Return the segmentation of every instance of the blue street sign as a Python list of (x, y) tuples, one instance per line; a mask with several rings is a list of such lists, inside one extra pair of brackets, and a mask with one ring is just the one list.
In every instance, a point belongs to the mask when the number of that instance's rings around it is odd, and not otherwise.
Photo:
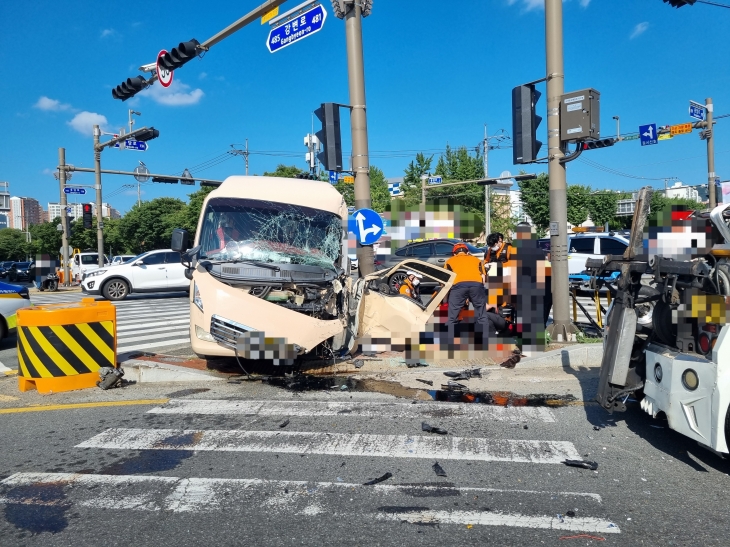
[(307, 37), (321, 30), (325, 21), (327, 13), (322, 5), (317, 5), (312, 9), (281, 25), (271, 30), (267, 38), (267, 47), (271, 53), (273, 53)]
[(85, 188), (71, 187), (65, 187), (64, 189), (64, 193), (67, 194), (75, 194), (84, 195), (86, 192)]
[[(125, 149), (129, 149), (137, 151), (145, 151), (148, 149), (148, 145), (146, 142), (133, 140), (125, 140)], [(113, 146), (116, 148), (120, 148), (120, 144), (117, 143)]]
[(701, 121), (705, 120), (705, 111), (704, 107), (694, 103), (690, 103), (689, 108), (689, 115), (694, 118)]
[(440, 176), (432, 176), (434, 177), (429, 177), (427, 181), (429, 185), (434, 185), (443, 183), (442, 182), (442, 177)]
[(334, 185), (335, 184), (337, 184), (338, 180), (338, 172), (334, 171), (329, 171), (329, 182)]
[(355, 234), (357, 239), (361, 245), (371, 245), (379, 239), (383, 232), (384, 225), (383, 220), (378, 213), (370, 209), (360, 209), (355, 212), (353, 216), (355, 220), (356, 224)]
[(639, 126), (639, 134), (642, 146), (658, 144), (658, 139), (657, 128), (656, 124), (649, 124), (645, 125)]

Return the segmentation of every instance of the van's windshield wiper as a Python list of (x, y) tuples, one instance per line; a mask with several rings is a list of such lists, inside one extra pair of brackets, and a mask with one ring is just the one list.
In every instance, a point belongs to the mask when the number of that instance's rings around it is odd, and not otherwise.
[(279, 266), (262, 262), (246, 260), (218, 260), (214, 261), (222, 264), (246, 264), (269, 269), (276, 271), (281, 271)]

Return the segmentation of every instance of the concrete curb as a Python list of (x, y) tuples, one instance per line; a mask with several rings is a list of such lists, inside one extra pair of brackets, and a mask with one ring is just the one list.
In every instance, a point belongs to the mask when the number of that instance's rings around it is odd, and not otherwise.
[(603, 344), (583, 344), (567, 348), (563, 348), (551, 351), (537, 357), (524, 359), (519, 362), (517, 366), (522, 369), (550, 367), (589, 368), (600, 367), (603, 355)]
[(203, 382), (225, 382), (226, 378), (219, 377), (210, 372), (197, 370), (165, 363), (129, 359), (120, 364), (125, 373), (124, 378), (126, 380), (141, 383)]

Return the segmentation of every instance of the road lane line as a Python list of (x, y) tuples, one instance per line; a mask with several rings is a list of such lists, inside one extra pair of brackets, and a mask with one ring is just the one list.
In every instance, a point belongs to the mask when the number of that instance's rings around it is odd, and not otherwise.
[(281, 400), (273, 401), (216, 400), (200, 399), (172, 399), (164, 406), (151, 409), (148, 413), (165, 414), (239, 415), (276, 416), (299, 416), (303, 417), (320, 416), (357, 416), (361, 417), (390, 416), (397, 418), (474, 418), (508, 422), (521, 422), (529, 420), (554, 423), (555, 419), (553, 412), (546, 407), (506, 407), (490, 405), (452, 403), (426, 404), (413, 404), (382, 402), (326, 402)]
[(167, 403), (167, 399), (141, 399), (139, 400), (115, 401), (111, 401), (84, 403), (74, 403), (54, 405), (48, 405), (27, 407), (9, 408), (0, 409), (0, 414), (6, 414), (50, 411), (74, 409), (122, 406), (145, 405), (154, 405)]
[(476, 438), (361, 434), (341, 434), (314, 432), (219, 430), (132, 429), (111, 428), (76, 446), (78, 448), (101, 448), (119, 450), (177, 450), (311, 454), (447, 460), (494, 461), (554, 464), (560, 464), (566, 459), (581, 459), (572, 442), (565, 441), (517, 440)]

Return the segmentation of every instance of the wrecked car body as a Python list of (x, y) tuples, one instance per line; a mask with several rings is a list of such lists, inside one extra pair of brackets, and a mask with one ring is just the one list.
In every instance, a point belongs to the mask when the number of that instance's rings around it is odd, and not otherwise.
[(292, 364), (297, 357), (319, 350), (325, 358), (350, 353), (361, 337), (388, 338), (391, 332), (418, 332), (447, 293), (453, 281), (454, 274), (414, 260), (409, 268), (421, 270), (442, 287), (426, 307), (402, 295), (391, 294), (387, 286), (389, 271), (379, 272), (353, 282), (347, 252), (347, 207), (342, 197), (329, 183), (297, 179), (233, 176), (208, 195), (202, 207), (194, 247), (188, 250), (187, 232), (175, 229), (172, 247), (180, 251), (191, 283), (190, 300), (190, 335), (193, 351), (201, 357), (237, 356), (242, 358), (273, 360), (275, 364)]

